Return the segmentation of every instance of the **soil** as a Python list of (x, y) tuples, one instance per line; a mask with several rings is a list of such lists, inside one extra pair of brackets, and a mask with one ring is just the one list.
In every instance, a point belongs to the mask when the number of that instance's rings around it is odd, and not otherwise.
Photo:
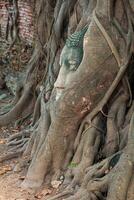
[[(9, 160), (3, 163), (0, 163), (0, 200), (34, 200), (39, 199), (44, 200), (49, 199), (47, 198), (51, 196), (47, 194), (55, 195), (56, 190), (51, 187), (47, 188), (49, 187), (45, 185), (38, 191), (25, 190), (20, 187), (21, 183), (25, 177), (26, 169), (18, 173), (14, 172), (14, 168), (19, 159), (18, 157), (17, 159), (13, 159), (9, 161)], [(0, 156), (4, 154), (7, 150), (6, 142), (6, 137), (9, 137), (8, 136), (7, 132), (10, 131), (11, 131), (11, 129), (3, 128), (4, 129), (0, 129)]]
[[(14, 159), (14, 160), (3, 162), (5, 163), (0, 163), (0, 200), (28, 200), (34, 199), (32, 195), (27, 192), (23, 191), (21, 191), (23, 190), (19, 187), (21, 183), (20, 176), (21, 178), (21, 173), (17, 173), (19, 174), (13, 172), (13, 169), (17, 161), (17, 159)], [(9, 135), (13, 133), (13, 130), (10, 128), (1, 128), (0, 131), (0, 156), (1, 156), (6, 153), (7, 149), (6, 142), (7, 137), (9, 137)]]
[[(14, 172), (14, 168), (16, 164), (19, 160), (19, 158), (16, 159), (8, 160), (2, 163), (0, 163), (0, 200), (30, 200), (39, 199), (43, 200), (48, 199), (49, 194), (53, 195), (54, 193), (55, 195), (56, 190), (51, 187), (46, 186), (46, 184), (38, 191), (34, 191), (26, 190), (28, 191), (23, 190), (20, 186), (24, 178), (26, 173), (26, 169), (23, 169), (20, 173)], [(11, 126), (7, 127), (4, 127), (0, 128), (0, 157), (8, 151), (8, 148), (6, 144), (7, 140), (7, 138), (11, 135), (19, 132), (20, 130), (19, 128), (15, 128)], [(2, 113), (2, 108), (6, 105), (2, 102), (0, 102), (0, 113)], [(7, 103), (9, 101), (5, 101), (7, 105)]]

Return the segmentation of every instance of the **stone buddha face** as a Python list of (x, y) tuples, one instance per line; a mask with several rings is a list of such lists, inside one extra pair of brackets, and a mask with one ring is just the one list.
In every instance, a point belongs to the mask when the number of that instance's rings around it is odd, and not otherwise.
[(74, 74), (77, 70), (82, 60), (83, 56), (83, 41), (84, 35), (87, 29), (82, 29), (82, 30), (73, 34), (68, 38), (64, 47), (61, 53), (60, 58), (60, 66), (61, 66), (58, 77), (54, 85), (54, 86), (56, 89), (56, 101), (61, 96), (62, 92), (66, 87), (66, 84), (67, 86), (69, 80), (68, 77), (72, 74)]

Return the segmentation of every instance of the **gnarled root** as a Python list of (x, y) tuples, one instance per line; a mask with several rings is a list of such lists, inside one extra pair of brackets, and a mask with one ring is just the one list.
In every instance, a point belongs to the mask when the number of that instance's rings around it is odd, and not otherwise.
[(16, 148), (13, 153), (13, 151), (8, 153), (7, 154), (0, 157), (0, 162), (4, 162), (4, 161), (18, 157), (23, 153), (26, 147), (26, 143), (25, 145), (22, 145), (24, 146), (16, 151)]
[(17, 165), (16, 164), (15, 171), (21, 171), (22, 168), (28, 165), (29, 161), (34, 157), (36, 157), (36, 155), (38, 152), (38, 151), (45, 140), (50, 124), (50, 116), (48, 111), (46, 107), (48, 106), (44, 104), (44, 100), (42, 98), (41, 111), (42, 115), (41, 115), (40, 119), (39, 119), (37, 124), (35, 124), (35, 125), (32, 130), (33, 130), (33, 133), (32, 133), (22, 157)]
[(81, 191), (85, 191), (85, 196), (84, 193), (82, 198), (80, 199), (84, 199), (88, 192), (88, 199), (98, 200), (98, 199), (117, 200), (117, 199), (122, 200), (133, 199), (132, 195), (130, 195), (130, 191), (131, 193), (133, 186), (134, 188), (133, 181), (133, 176), (134, 158), (133, 154), (134, 144), (134, 136), (133, 132), (134, 124), (134, 113), (131, 120), (130, 127), (128, 137), (128, 141), (127, 145), (122, 152), (119, 152), (106, 159), (101, 162), (96, 164), (96, 165), (90, 167), (86, 170), (87, 174), (85, 176), (81, 187), (76, 194), (72, 197), (67, 198), (67, 200), (74, 200), (79, 199), (78, 194), (82, 193), (81, 192)]
[(33, 115), (32, 125), (33, 125), (39, 120), (41, 113), (41, 109), (40, 111), (41, 105), (41, 101), (42, 93), (40, 93), (36, 101)]
[(113, 154), (119, 150), (120, 142), (121, 142), (120, 135), (121, 129), (123, 126), (125, 119), (125, 115), (128, 101), (129, 97), (124, 94), (125, 93), (121, 94), (119, 92), (119, 94), (110, 107), (109, 112), (108, 110), (107, 126), (107, 130), (105, 143), (103, 149), (103, 155), (107, 157), (111, 156)]
[[(74, 189), (70, 187), (68, 191), (68, 189), (65, 189), (65, 191), (49, 199), (50, 200), (54, 200), (60, 198), (64, 196), (66, 196), (73, 195), (67, 198), (66, 199), (69, 200), (81, 200), (81, 199), (85, 200), (90, 198), (93, 199), (98, 197), (99, 200), (100, 196), (102, 200), (103, 198), (103, 193), (106, 191), (107, 187), (109, 174), (108, 174), (113, 167), (115, 166), (119, 159), (122, 152), (119, 152), (115, 154), (108, 158), (107, 158), (99, 163), (96, 164), (87, 168), (84, 172), (85, 172), (85, 175), (83, 175), (82, 183), (80, 187), (77, 187)], [(73, 192), (70, 194), (69, 191)], [(61, 190), (63, 189), (62, 187)], [(74, 193), (75, 193), (74, 195), (73, 194)]]
[(13, 151), (17, 150), (16, 151), (21, 148), (28, 142), (30, 135), (30, 130), (26, 130), (24, 131), (20, 131), (22, 132), (13, 135), (8, 138), (7, 142), (7, 146), (10, 148), (9, 151)]
[(30, 137), (28, 141), (27, 145), (24, 151), (22, 156), (19, 161), (16, 165), (14, 171), (15, 171), (17, 172), (22, 170), (22, 168), (23, 168), (28, 165), (28, 164), (31, 159), (31, 154), (33, 146), (37, 133), (38, 127), (33, 127), (32, 132), (30, 135)]
[(113, 170), (113, 172), (111, 176), (110, 177), (109, 184), (109, 188), (107, 198), (109, 200), (115, 200), (117, 199), (122, 200), (126, 200), (127, 198), (128, 189), (130, 185), (132, 179), (131, 179), (133, 175), (134, 161), (134, 130), (133, 132), (134, 126), (134, 114), (133, 114), (131, 119), (129, 131), (128, 137), (128, 141), (127, 145), (124, 150), (123, 154), (121, 156), (119, 161)]
[(63, 192), (54, 196), (55, 197), (51, 197), (47, 200), (55, 200), (68, 195), (72, 195), (73, 194), (73, 190), (67, 190)]
[[(95, 160), (97, 153), (98, 153), (101, 141), (103, 139), (103, 135), (104, 133), (102, 128), (103, 124), (102, 120), (102, 116), (101, 114), (97, 116), (93, 119), (92, 126), (85, 129), (82, 134), (81, 140), (77, 149), (75, 153), (66, 176), (64, 184), (66, 184), (70, 178), (73, 177), (73, 181), (72, 179), (70, 186), (69, 184), (69, 188), (76, 186), (78, 184), (80, 184), (83, 179), (85, 173), (85, 169), (93, 164)], [(77, 141), (77, 138), (76, 139)], [(76, 166), (73, 166), (74, 165)], [(69, 177), (70, 176), (72, 177)]]
[(30, 105), (34, 103), (35, 102), (32, 102), (34, 98), (33, 99), (32, 88), (33, 86), (30, 84), (27, 85), (27, 84), (26, 83), (25, 88), (23, 95), (20, 98), (16, 105), (7, 113), (1, 116), (0, 117), (0, 126), (4, 126), (12, 122), (21, 117), (23, 117), (23, 113), (24, 115), (27, 114), (23, 111), (27, 111), (25, 110), (31, 107)]
[(8, 146), (17, 145), (13, 143), (17, 142), (15, 141), (22, 140), (24, 138), (29, 138), (31, 133), (31, 131), (29, 130), (25, 130), (23, 131), (22, 131), (16, 134), (14, 134), (8, 138), (7, 143)]
[(7, 154), (0, 157), (0, 162), (4, 162), (4, 161), (12, 159), (20, 156), (23, 152), (22, 149), (20, 152), (20, 150), (17, 152), (12, 152)]

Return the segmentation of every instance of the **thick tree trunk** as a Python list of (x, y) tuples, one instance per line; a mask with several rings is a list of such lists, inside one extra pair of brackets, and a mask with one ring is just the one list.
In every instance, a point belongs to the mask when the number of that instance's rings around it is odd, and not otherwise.
[[(54, 173), (52, 180), (57, 180), (60, 176), (64, 166), (68, 166), (69, 163), (73, 154), (73, 145), (78, 129), (83, 118), (94, 109), (97, 104), (103, 99), (103, 97), (114, 80), (121, 66), (126, 66), (129, 58), (125, 50), (125, 44), (121, 37), (120, 33), (116, 28), (113, 33), (113, 28), (110, 24), (109, 20), (112, 16), (111, 12), (113, 8), (111, 3), (108, 1), (97, 1), (97, 5), (89, 27), (84, 38), (84, 52), (83, 59), (78, 69), (67, 77), (66, 84), (63, 77), (64, 71), (62, 67), (55, 85), (57, 89), (54, 89), (49, 102), (49, 106), (51, 119), (51, 123), (46, 137), (44, 137), (44, 142), (39, 143), (39, 147), (36, 152), (29, 168), (26, 179), (22, 185), (26, 187), (39, 187), (43, 181), (44, 177), (50, 169), (50, 165)], [(115, 13), (120, 8), (121, 14), (117, 15), (119, 22), (122, 20), (122, 11), (124, 8), (122, 2), (117, 2)], [(56, 101), (56, 96), (59, 89), (65, 87), (60, 98)], [(98, 109), (99, 113), (105, 104), (101, 103)], [(96, 138), (97, 145), (95, 151), (99, 149), (100, 143)], [(112, 152), (108, 151), (107, 154), (112, 154), (118, 150), (116, 147)], [(111, 94), (117, 86), (120, 80), (119, 77), (117, 81)], [(74, 177), (73, 184), (80, 181), (75, 179)], [(129, 98), (125, 97), (125, 106)], [(118, 139), (116, 136), (115, 145), (117, 146), (116, 141), (118, 144)], [(70, 146), (71, 152), (68, 153), (68, 146)], [(123, 56), (127, 59), (121, 62)], [(94, 151), (93, 161), (95, 158), (96, 153)], [(128, 22), (126, 17), (124, 24)], [(118, 106), (116, 101), (116, 111)], [(60, 123), (64, 121), (64, 126)], [(91, 121), (94, 116), (91, 115)], [(111, 140), (109, 135), (107, 139)], [(129, 43), (127, 39), (125, 43)], [(120, 97), (122, 102), (123, 97)], [(69, 53), (67, 50), (65, 54)], [(115, 36), (115, 32), (118, 37)], [(123, 53), (121, 49), (124, 49)], [(85, 163), (85, 169), (87, 166)], [(101, 102), (108, 103), (103, 101)], [(105, 98), (109, 99), (105, 96)], [(80, 170), (84, 170), (84, 168)]]
[[(134, 19), (133, 10), (133, 3), (126, 0), (119, 0), (115, 1), (111, 0), (83, 1), (49, 1), (42, 0), (39, 8), (38, 17), (38, 42), (33, 56), (30, 62), (30, 66), (26, 80), (26, 84), (33, 78), (41, 65), (40, 60), (45, 62), (43, 65), (45, 72), (43, 80), (40, 84), (43, 88), (38, 97), (35, 108), (33, 124), (37, 125), (30, 139), (23, 157), (27, 156), (31, 162), (25, 179), (21, 186), (28, 188), (37, 188), (43, 183), (44, 179), (48, 173), (52, 175), (51, 183), (52, 187), (55, 181), (63, 182), (60, 179), (62, 174), (64, 178), (62, 192), (66, 185), (67, 187), (63, 193), (49, 199), (57, 199), (65, 195), (64, 199), (71, 200), (80, 199), (84, 200), (91, 199), (95, 200), (100, 199), (112, 200), (110, 199), (133, 200), (133, 170), (134, 166), (133, 155), (133, 103), (132, 105), (133, 97), (131, 87), (128, 80), (130, 62), (133, 58), (133, 49), (134, 45), (133, 34)], [(35, 90), (37, 84), (33, 80), (32, 85)], [(68, 37), (65, 44), (65, 39), (70, 32), (72, 35)], [(50, 17), (45, 13), (49, 9)], [(0, 117), (0, 126), (2, 120), (5, 116)], [(43, 30), (47, 26), (47, 31)], [(20, 103), (20, 99), (16, 105)]]

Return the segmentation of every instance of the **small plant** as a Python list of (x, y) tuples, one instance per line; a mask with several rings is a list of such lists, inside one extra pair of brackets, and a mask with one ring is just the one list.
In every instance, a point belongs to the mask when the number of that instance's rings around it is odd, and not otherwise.
[(72, 161), (69, 165), (69, 168), (74, 168), (78, 166), (78, 164), (73, 162)]

